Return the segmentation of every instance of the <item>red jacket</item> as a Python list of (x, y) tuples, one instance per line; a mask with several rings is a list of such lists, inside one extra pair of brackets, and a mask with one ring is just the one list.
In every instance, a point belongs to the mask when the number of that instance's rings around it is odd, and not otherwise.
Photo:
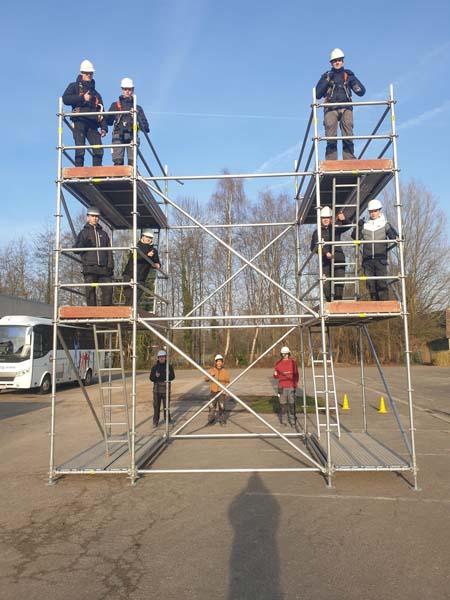
[(274, 372), (273, 376), (278, 379), (278, 387), (285, 388), (296, 388), (298, 384), (299, 378), (297, 363), (293, 359), (289, 358), (287, 359), (281, 359), (276, 363)]

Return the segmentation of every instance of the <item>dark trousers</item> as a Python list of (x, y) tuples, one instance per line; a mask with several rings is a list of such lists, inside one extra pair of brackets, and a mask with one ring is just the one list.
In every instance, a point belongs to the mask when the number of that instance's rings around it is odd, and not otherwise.
[[(369, 259), (364, 261), (363, 264), (364, 273), (366, 277), (379, 276), (387, 276), (387, 259)], [(371, 300), (385, 301), (389, 299), (387, 280), (367, 280), (367, 285), (370, 295)]]
[[(112, 283), (112, 277), (110, 276), (94, 274), (83, 274), (85, 283)], [(101, 288), (101, 301), (98, 305), (107, 306), (112, 306), (112, 300), (113, 290), (112, 286), (106, 286)], [(85, 287), (86, 304), (89, 306), (98, 306), (97, 300), (96, 287)]]
[[(153, 423), (155, 426), (158, 425), (160, 418), (161, 403), (164, 408), (164, 417), (165, 419), (166, 403), (166, 382), (160, 382), (162, 383), (156, 382), (158, 383), (154, 383), (153, 392), (153, 407), (154, 411), (153, 418)], [(169, 410), (168, 419), (171, 423), (170, 408), (170, 382), (169, 385), (169, 402), (168, 406)]]
[[(338, 124), (339, 123), (342, 136), (353, 136), (353, 110), (346, 108), (336, 108), (325, 110), (324, 118), (325, 136), (336, 136)], [(337, 151), (337, 140), (329, 140), (327, 143), (325, 156), (326, 160), (334, 160), (338, 158)], [(354, 151), (354, 145), (352, 140), (342, 140), (343, 152), (343, 159), (346, 160), (355, 158)]]
[[(128, 165), (133, 165), (133, 147), (116, 147), (112, 148), (112, 159), (114, 165), (124, 165), (124, 159), (125, 149), (127, 152), (127, 157)], [(118, 144), (129, 143), (133, 141), (133, 137), (132, 132), (128, 133), (120, 130), (114, 130), (112, 136), (112, 144)], [(139, 148), (139, 137), (137, 137), (137, 143)]]
[[(344, 284), (340, 282), (338, 283), (334, 283), (334, 300), (342, 300), (343, 296)], [(332, 295), (331, 291), (332, 287), (332, 283), (328, 278), (324, 285), (324, 293), (327, 301), (330, 302), (332, 299)], [(333, 277), (341, 277), (341, 278), (345, 276), (345, 266), (341, 265), (335, 266), (334, 271)], [(331, 263), (323, 264), (323, 273), (327, 278), (331, 276)]]
[[(124, 294), (125, 300), (124, 304), (127, 306), (132, 306), (133, 298), (133, 287), (127, 286), (122, 289), (124, 289)], [(137, 303), (138, 305), (143, 292), (138, 286), (137, 291)], [(124, 273), (123, 278), (123, 282), (130, 282), (132, 278), (128, 275)], [(146, 282), (138, 281), (139, 284), (143, 284)]]
[[(86, 145), (86, 139), (93, 146), (92, 150), (93, 154), (93, 166), (102, 166), (103, 148), (93, 147), (96, 146), (101, 146), (101, 136), (97, 127), (94, 126), (94, 122), (90, 123), (86, 121), (75, 121), (73, 124), (73, 133), (74, 141), (76, 146), (82, 145)], [(75, 149), (75, 166), (78, 167), (84, 165), (85, 148)]]
[[(214, 423), (216, 416), (216, 410), (218, 413), (219, 421), (225, 423), (225, 402), (226, 396), (222, 393), (209, 405), (208, 418), (208, 423)], [(210, 392), (210, 399), (218, 394), (215, 392)]]

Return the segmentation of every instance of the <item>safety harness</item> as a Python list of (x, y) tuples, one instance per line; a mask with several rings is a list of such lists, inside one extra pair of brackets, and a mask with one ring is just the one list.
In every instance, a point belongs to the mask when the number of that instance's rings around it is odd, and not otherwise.
[[(326, 92), (325, 98), (325, 102), (330, 102), (336, 86), (335, 82), (332, 78), (333, 72), (329, 70), (328, 74), (328, 80), (330, 84)], [(348, 73), (345, 69), (343, 76), (344, 80), (343, 84), (345, 93), (349, 101), (351, 101), (351, 94), (350, 90), (348, 86)]]

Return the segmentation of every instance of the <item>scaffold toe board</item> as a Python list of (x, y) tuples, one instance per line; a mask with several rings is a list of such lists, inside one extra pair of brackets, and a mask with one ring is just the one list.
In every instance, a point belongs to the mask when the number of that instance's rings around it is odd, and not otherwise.
[[(398, 317), (402, 315), (400, 302), (395, 300), (381, 301), (333, 301), (324, 303), (324, 315), (326, 320), (329, 325), (347, 325), (345, 324), (357, 325), (363, 322)], [(304, 325), (308, 327), (316, 325), (320, 319), (313, 318), (309, 320), (305, 320)], [(314, 309), (319, 313), (320, 307), (318, 306)]]
[[(331, 160), (319, 162), (320, 192), (320, 206), (332, 206), (334, 180), (336, 187), (335, 192), (337, 205), (353, 204), (356, 181), (360, 176), (360, 214), (366, 208), (368, 201), (379, 193), (393, 177), (393, 161), (389, 159), (370, 159), (356, 160)], [(316, 224), (317, 220), (316, 209), (316, 177), (311, 178), (299, 208), (299, 223)], [(346, 219), (353, 220), (356, 210), (356, 206), (350, 206), (346, 211)]]
[[(411, 465), (406, 460), (370, 434), (366, 432), (351, 432), (341, 431), (340, 439), (334, 432), (330, 436), (330, 449), (334, 471), (370, 470), (381, 471), (381, 470), (396, 471), (411, 470)], [(327, 462), (326, 438), (318, 439), (316, 434), (311, 434), (310, 441), (319, 459), (326, 465)]]
[[(109, 321), (114, 320), (130, 320), (133, 315), (133, 310), (131, 306), (61, 306), (59, 309), (59, 317), (61, 321), (72, 320), (79, 320), (83, 321), (96, 320), (100, 320), (104, 319)], [(137, 316), (140, 318), (151, 319), (155, 314), (141, 310), (140, 309)]]
[[(133, 225), (133, 168), (129, 166), (103, 166), (101, 167), (75, 167), (63, 169), (62, 174), (63, 179), (62, 185), (87, 208), (94, 206), (101, 211), (103, 219), (114, 229), (130, 229)], [(137, 209), (140, 227), (151, 227), (159, 229), (167, 227), (167, 219), (145, 182), (136, 179)]]
[(389, 300), (385, 301), (334, 301), (325, 303), (325, 312), (327, 316), (332, 317), (348, 316), (357, 317), (364, 317), (369, 316), (374, 317), (381, 316), (399, 316), (401, 313), (401, 303), (395, 300)]

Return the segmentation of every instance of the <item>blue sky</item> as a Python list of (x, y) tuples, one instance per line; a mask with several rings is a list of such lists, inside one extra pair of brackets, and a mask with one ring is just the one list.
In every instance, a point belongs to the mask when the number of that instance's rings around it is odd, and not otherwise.
[[(1, 168), (3, 193), (2, 242), (51, 222), (55, 211), (55, 188), (58, 97), (76, 76), (82, 59), (89, 58), (95, 65), (97, 86), (107, 106), (119, 95), (121, 78), (128, 75), (135, 80), (138, 102), (143, 106), (150, 121), (152, 139), (163, 162), (168, 164), (171, 174), (214, 174), (226, 168), (231, 172), (290, 171), (299, 150), (309, 113), (313, 86), (328, 67), (329, 51), (338, 45), (346, 52), (346, 67), (354, 71), (367, 88), (366, 100), (386, 98), (391, 81), (395, 87), (401, 178), (406, 182), (414, 176), (432, 192), (450, 217), (448, 184), (450, 124), (450, 9), (447, 1), (411, 2), (390, 1), (337, 3), (333, 2), (263, 1), (168, 0), (161, 2), (139, 0), (132, 3), (98, 1), (90, 6), (44, 1), (38, 3), (18, 2), (9, 5), (3, 15), (3, 33), (0, 42), (4, 64), (3, 137)], [(193, 196), (206, 204), (215, 183), (170, 184), (170, 196)], [(262, 189), (293, 192), (292, 183), (274, 179), (248, 182), (246, 189), (252, 198)], [(366, 133), (376, 122), (378, 113), (373, 108), (355, 112), (355, 133)], [(110, 155), (106, 154), (104, 164), (111, 164)], [(66, 132), (66, 144), (72, 143)]]

